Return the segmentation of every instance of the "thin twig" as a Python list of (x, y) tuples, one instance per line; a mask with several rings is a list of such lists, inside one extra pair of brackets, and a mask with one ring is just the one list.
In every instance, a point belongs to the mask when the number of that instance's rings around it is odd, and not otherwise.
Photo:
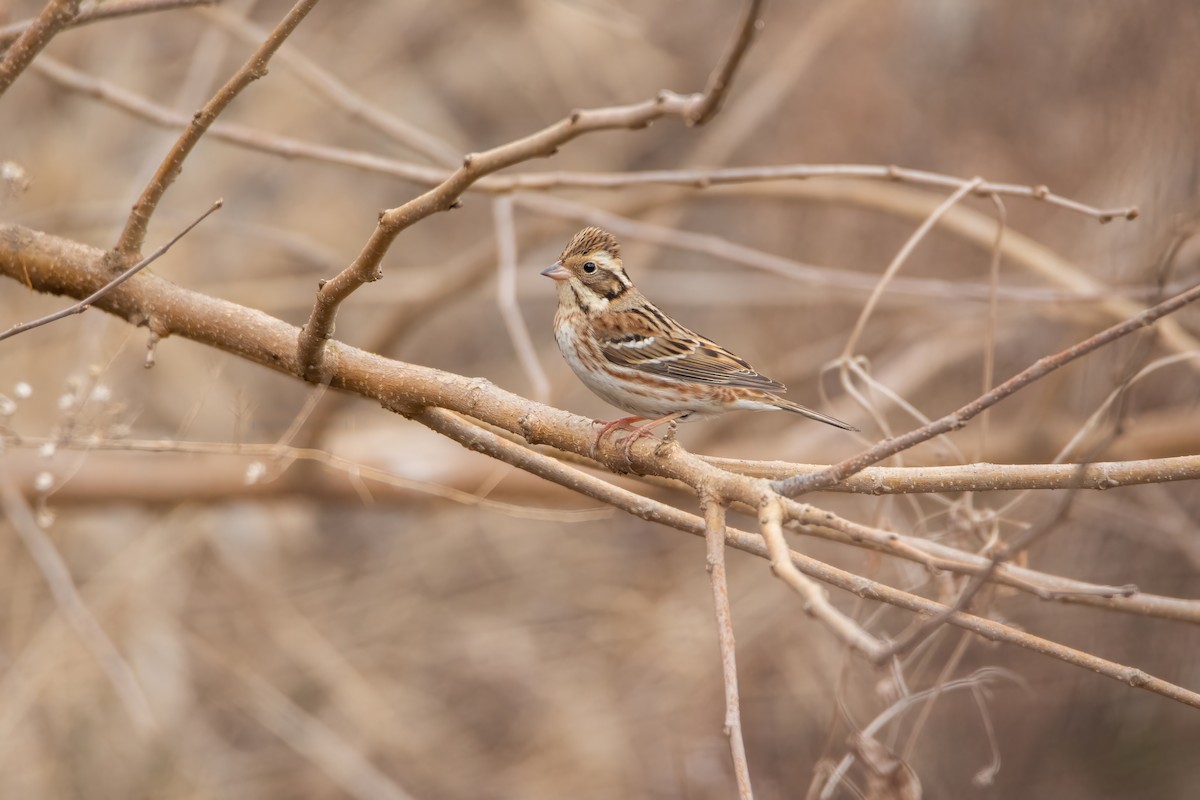
[(868, 321), (888, 285), (919, 243), (923, 240), (930, 230), (964, 197), (983, 183), (983, 179), (977, 177), (961, 186), (941, 203), (908, 238), (881, 275), (874, 290), (863, 307), (842, 352), (842, 359), (847, 360), (851, 358)]
[(517, 245), (516, 228), (513, 218), (513, 204), (511, 196), (505, 195), (493, 200), (493, 224), (495, 229), (498, 255), (497, 288), (497, 304), (520, 364), (530, 381), (532, 389), (532, 397), (540, 402), (547, 402), (550, 394), (550, 383), (538, 357), (527, 325), (517, 301)]
[(17, 324), (0, 334), (0, 341), (32, 329), (51, 323), (69, 316), (82, 313), (92, 306), (95, 302), (116, 287), (128, 280), (162, 256), (176, 243), (211, 214), (223, 206), (223, 199), (218, 199), (201, 215), (155, 251), (127, 269), (84, 299), (69, 307), (26, 323)]
[(711, 74), (703, 95), (703, 100), (692, 109), (684, 119), (690, 125), (703, 125), (719, 111), (733, 78), (761, 23), (759, 19), (764, 0), (748, 0), (743, 6), (741, 15), (736, 27), (736, 34), (730, 41), (717, 67)]
[[(612, 517), (611, 509), (605, 506), (583, 509), (563, 509), (502, 502), (431, 481), (411, 478), (322, 450), (292, 446), (285, 443), (237, 443), (171, 440), (107, 439), (102, 440), (23, 437), (18, 446), (36, 448), (52, 445), (59, 449), (101, 451), (219, 455), (275, 462), (275, 471), (251, 481), (239, 480), (248, 495), (260, 496), (266, 493), (262, 485), (282, 479), (289, 467), (298, 461), (317, 464), (359, 482), (380, 485), (414, 494), (427, 496), (519, 519), (565, 522), (579, 522)], [(122, 495), (149, 502), (180, 497), (177, 487), (167, 485), (135, 495), (131, 490), (122, 490)], [(203, 481), (204, 498), (229, 497), (232, 489), (211, 479)], [(311, 492), (313, 488), (301, 480), (298, 486)], [(70, 492), (69, 484), (59, 492)]]
[(181, 172), (184, 161), (218, 116), (250, 83), (266, 75), (268, 62), (272, 56), (316, 4), (319, 0), (299, 0), (255, 52), (200, 110), (195, 113), (186, 129), (176, 141), (135, 203), (114, 250), (119, 257), (126, 260), (132, 259), (139, 253), (144, 241), (150, 219), (163, 195)]
[(724, 731), (728, 738), (740, 800), (751, 800), (753, 796), (741, 725), (735, 644), (725, 565), (725, 508), (716, 497), (708, 496), (703, 499), (706, 548), (706, 567), (710, 577), (717, 625), (717, 636), (721, 657), (726, 709)]
[(56, 34), (69, 25), (78, 15), (80, 0), (50, 0), (35, 20), (31, 21), (14, 43), (0, 59), (0, 96), (2, 96), (16, 79), (29, 65)]
[(815, 473), (794, 476), (774, 483), (773, 488), (782, 495), (792, 497), (832, 485), (884, 459), (944, 433), (962, 428), (979, 413), (1070, 362), (1142, 328), (1200, 298), (1200, 283), (1173, 297), (1053, 355), (1045, 357), (977, 399), (927, 425), (900, 436), (884, 440), (858, 455)]
[[(105, 3), (82, 11), (69, 21), (66, 27), (78, 27), (86, 24), (129, 16), (196, 6), (216, 4), (220, 0), (110, 0)], [(23, 33), (35, 24), (37, 20), (25, 20), (0, 27), (0, 52), (7, 47)]]
[[(928, 689), (913, 693), (898, 700), (874, 718), (871, 723), (864, 728), (860, 735), (874, 738), (887, 724), (909, 710), (913, 706), (923, 700), (961, 689), (971, 689), (988, 680), (1004, 679), (1019, 683), (1020, 679), (1008, 671), (985, 667), (964, 678), (939, 684)], [(831, 800), (838, 785), (843, 779), (855, 760), (854, 752), (848, 752), (829, 776), (819, 796), (821, 800)]]
[(1057, 527), (1065, 517), (1078, 492), (1071, 490), (1059, 501), (1055, 510), (1021, 533), (1014, 541), (996, 549), (990, 556), (986, 567), (972, 575), (953, 603), (944, 611), (932, 617), (920, 620), (901, 637), (889, 642), (881, 658), (907, 654), (946, 622), (953, 613), (969, 610), (975, 598), (992, 580), (994, 575), (1012, 556), (1029, 548), (1034, 541)]

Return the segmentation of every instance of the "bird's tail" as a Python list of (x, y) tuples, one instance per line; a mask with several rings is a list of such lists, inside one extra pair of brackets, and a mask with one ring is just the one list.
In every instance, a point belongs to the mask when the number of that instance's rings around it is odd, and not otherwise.
[(818, 421), (848, 431), (858, 431), (858, 429), (835, 418), (823, 414), (783, 398), (773, 396), (773, 402), (778, 408), (799, 414), (813, 420)]

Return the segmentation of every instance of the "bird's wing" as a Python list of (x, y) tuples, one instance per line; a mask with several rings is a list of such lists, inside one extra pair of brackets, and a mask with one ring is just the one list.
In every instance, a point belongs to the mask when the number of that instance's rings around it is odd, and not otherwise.
[(602, 352), (609, 361), (615, 364), (679, 380), (767, 391), (785, 391), (784, 385), (758, 373), (746, 361), (712, 341), (681, 326), (649, 304), (622, 311), (611, 311), (593, 320), (593, 331)]

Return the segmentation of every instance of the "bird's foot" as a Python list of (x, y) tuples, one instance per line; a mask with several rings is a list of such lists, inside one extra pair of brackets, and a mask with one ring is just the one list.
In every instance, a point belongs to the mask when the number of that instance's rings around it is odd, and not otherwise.
[(635, 431), (640, 430), (633, 424), (644, 420), (644, 418), (639, 416), (630, 416), (607, 422), (600, 420), (594, 420), (595, 424), (602, 424), (603, 426), (597, 435), (588, 454), (594, 459), (597, 457), (597, 450), (604, 437), (616, 430), (620, 430)]

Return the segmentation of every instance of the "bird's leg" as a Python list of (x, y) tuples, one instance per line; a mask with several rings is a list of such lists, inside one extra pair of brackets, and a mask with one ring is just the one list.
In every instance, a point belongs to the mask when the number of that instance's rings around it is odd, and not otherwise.
[[(604, 424), (603, 428), (598, 433), (590, 451), (590, 456), (595, 459), (597, 449), (605, 436), (615, 430), (627, 430), (636, 431), (637, 429), (633, 423), (640, 422), (646, 418), (636, 415), (618, 419)], [(598, 423), (603, 421), (597, 420)]]
[(668, 423), (674, 424), (675, 421), (689, 412), (683, 411), (677, 411), (647, 423), (633, 430), (625, 440), (623, 451), (627, 462), (631, 460), (631, 448), (634, 442), (643, 437), (649, 435), (649, 432), (655, 428)]

